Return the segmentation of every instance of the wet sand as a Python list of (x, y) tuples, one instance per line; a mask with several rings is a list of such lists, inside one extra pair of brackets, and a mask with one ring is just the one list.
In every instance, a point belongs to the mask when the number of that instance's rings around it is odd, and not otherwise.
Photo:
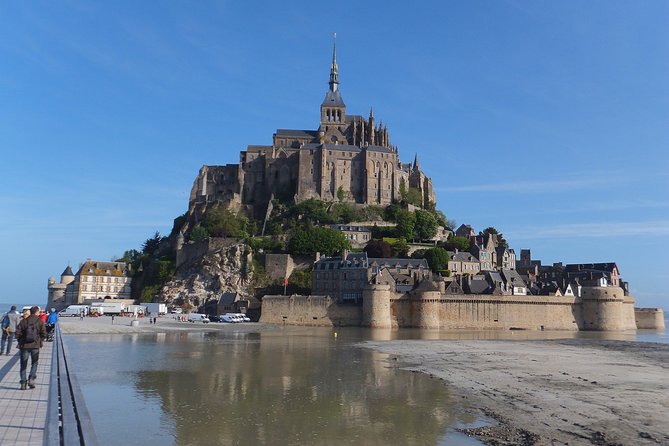
[(481, 414), (498, 421), (492, 426), (466, 432), (492, 445), (669, 445), (669, 345), (663, 344), (617, 341), (573, 340), (558, 341), (405, 341), (365, 342), (364, 346), (392, 355), (391, 361), (404, 368), (429, 374), (447, 381)]

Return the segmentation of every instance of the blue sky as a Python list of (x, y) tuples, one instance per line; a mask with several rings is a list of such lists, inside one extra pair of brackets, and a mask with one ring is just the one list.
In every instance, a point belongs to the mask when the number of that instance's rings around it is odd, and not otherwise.
[(341, 89), (349, 113), (366, 115), (370, 110), (389, 127), (391, 140), (407, 163), (418, 152), (424, 171), (433, 178), (440, 209), (459, 223), (470, 223), (477, 231), (491, 225), (503, 232), (514, 249), (529, 248), (543, 263), (616, 261), (640, 306), (669, 306), (664, 258), (669, 250), (669, 26), (668, 1), (517, 1), (419, 2), (409, 8), (405, 2), (109, 2), (102, 4), (75, 1), (3, 2), (0, 6), (0, 239), (5, 252), (0, 261), (0, 302), (46, 302), (46, 279), (89, 258), (107, 260), (139, 245), (154, 232), (169, 233), (173, 218), (185, 212), (192, 182), (201, 165), (234, 163), (247, 144), (269, 144), (276, 128), (316, 129), (320, 105), (327, 88), (333, 32), (336, 31)]

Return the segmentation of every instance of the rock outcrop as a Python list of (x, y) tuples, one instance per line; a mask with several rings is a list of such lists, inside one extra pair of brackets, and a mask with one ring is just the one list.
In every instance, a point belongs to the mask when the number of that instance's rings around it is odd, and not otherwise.
[(251, 284), (253, 276), (252, 253), (250, 247), (243, 243), (233, 243), (212, 250), (201, 256), (179, 266), (174, 278), (165, 284), (160, 291), (159, 301), (171, 304), (182, 305), (187, 302), (197, 308), (202, 307), (210, 300), (218, 300), (222, 293), (229, 292), (237, 292), (244, 296), (253, 296), (253, 289)]

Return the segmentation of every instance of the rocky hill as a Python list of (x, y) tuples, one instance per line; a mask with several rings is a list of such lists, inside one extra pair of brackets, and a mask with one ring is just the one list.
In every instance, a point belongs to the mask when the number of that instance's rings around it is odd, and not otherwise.
[(245, 296), (253, 296), (253, 289), (251, 284), (253, 279), (252, 254), (251, 250), (245, 243), (235, 243), (209, 252), (202, 256), (179, 266), (173, 279), (164, 284), (156, 301), (164, 302), (181, 306), (188, 303), (196, 307), (202, 307), (210, 300), (217, 300), (223, 292), (237, 292)]

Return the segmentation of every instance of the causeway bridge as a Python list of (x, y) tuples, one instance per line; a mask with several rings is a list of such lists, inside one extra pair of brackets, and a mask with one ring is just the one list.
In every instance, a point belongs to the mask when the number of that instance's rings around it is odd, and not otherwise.
[(75, 374), (70, 367), (67, 349), (62, 340), (61, 332), (57, 328), (53, 342), (45, 342), (40, 354), (35, 389), (20, 390), (19, 378), (20, 360), (19, 350), (13, 344), (10, 356), (0, 355), (0, 443), (4, 446), (18, 445), (33, 446), (39, 445), (50, 446), (98, 446), (99, 444)]

